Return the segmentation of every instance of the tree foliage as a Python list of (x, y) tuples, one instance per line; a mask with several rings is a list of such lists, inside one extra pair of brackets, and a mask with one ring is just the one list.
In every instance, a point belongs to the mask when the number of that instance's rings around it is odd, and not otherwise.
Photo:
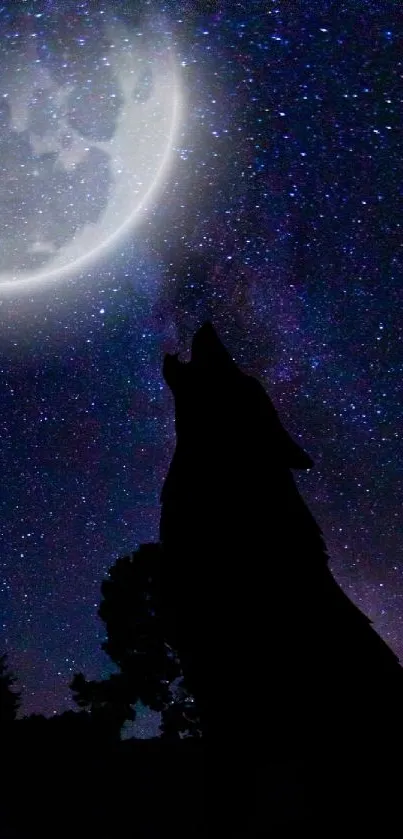
[(197, 707), (193, 697), (187, 692), (183, 678), (181, 678), (178, 684), (172, 688), (172, 700), (165, 708), (162, 713), (161, 734), (162, 738), (166, 740), (176, 740), (189, 737), (198, 738), (202, 736), (201, 726)]
[(144, 705), (162, 714), (162, 735), (167, 739), (198, 733), (196, 709), (184, 686), (179, 659), (175, 651), (166, 640), (160, 590), (162, 556), (160, 544), (145, 544), (130, 555), (120, 558), (110, 570), (101, 587), (102, 599), (98, 613), (106, 626), (107, 638), (102, 647), (120, 671), (101, 681), (87, 681), (82, 673), (76, 674), (70, 686), (79, 707), (88, 710), (93, 718), (120, 729), (125, 721), (135, 719), (135, 707), (139, 701)]
[(114, 674), (107, 679), (99, 681), (86, 680), (82, 673), (78, 673), (73, 678), (70, 687), (73, 692), (73, 698), (79, 707), (89, 711), (93, 724), (101, 726), (104, 731), (108, 730), (111, 735), (119, 736), (121, 728), (125, 721), (135, 718), (135, 713), (132, 708), (132, 695), (130, 691), (130, 686), (125, 678), (124, 674)]
[(177, 656), (165, 639), (163, 614), (160, 599), (161, 551), (159, 544), (140, 545), (139, 550), (117, 561), (109, 572), (109, 578), (102, 583), (101, 592), (103, 597), (98, 614), (105, 623), (108, 638), (101, 646), (126, 677), (133, 693), (145, 705), (156, 711), (161, 711), (171, 700), (170, 685), (180, 674), (180, 666)]

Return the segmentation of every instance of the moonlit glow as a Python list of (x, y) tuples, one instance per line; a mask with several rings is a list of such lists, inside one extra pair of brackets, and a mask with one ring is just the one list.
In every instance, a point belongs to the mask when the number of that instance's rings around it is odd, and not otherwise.
[[(113, 135), (108, 140), (88, 139), (71, 122), (68, 128), (69, 145), (63, 144), (63, 127), (66, 123), (66, 103), (81, 99), (71, 84), (59, 87), (49, 80), (42, 68), (38, 68), (38, 78), (30, 69), (14, 88), (11, 73), (6, 103), (10, 107), (12, 131), (28, 137), (32, 155), (25, 163), (31, 170), (30, 186), (36, 202), (30, 208), (28, 196), (23, 210), (26, 214), (24, 233), (21, 239), (28, 253), (28, 259), (41, 261), (40, 267), (31, 268), (21, 264), (0, 271), (0, 297), (32, 290), (47, 282), (58, 281), (81, 271), (113, 249), (134, 229), (150, 206), (155, 203), (165, 183), (180, 120), (181, 98), (177, 71), (169, 49), (150, 58), (134, 41), (134, 36), (121, 25), (115, 23), (106, 27), (111, 47), (103, 59), (116, 80), (118, 101), (116, 123)], [(45, 230), (40, 200), (32, 188), (38, 174), (32, 161), (53, 157), (55, 162), (52, 170), (55, 174), (54, 199), (60, 212), (72, 215), (74, 226), (75, 201), (78, 208), (88, 202), (92, 212), (99, 193), (108, 196), (96, 220), (79, 225), (70, 237), (62, 235), (63, 215), (59, 228), (61, 235), (56, 245), (49, 236), (37, 232)], [(58, 105), (59, 120), (55, 119), (50, 129), (38, 136), (29, 128), (27, 102), (37, 101), (37, 89)], [(87, 162), (89, 188), (86, 194), (85, 177), (79, 181), (83, 188), (77, 193), (72, 179), (80, 168), (84, 174)], [(103, 167), (96, 168), (97, 154), (108, 170), (109, 190), (105, 187)], [(11, 260), (14, 253), (20, 255), (15, 239), (10, 245)], [(44, 210), (52, 212), (52, 189), (49, 196)], [(28, 251), (25, 229), (30, 235)]]

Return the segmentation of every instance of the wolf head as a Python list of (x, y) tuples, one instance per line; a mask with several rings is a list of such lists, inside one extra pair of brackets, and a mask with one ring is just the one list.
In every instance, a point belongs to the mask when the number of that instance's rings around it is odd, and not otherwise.
[(192, 344), (190, 361), (186, 364), (179, 361), (178, 355), (165, 355), (163, 370), (164, 378), (171, 390), (175, 400), (177, 441), (181, 443), (185, 440), (199, 447), (200, 451), (222, 453), (232, 447), (232, 454), (235, 459), (241, 448), (246, 446), (256, 457), (260, 446), (262, 455), (269, 455), (273, 466), (291, 469), (310, 469), (313, 465), (311, 458), (291, 437), (282, 424), (272, 402), (261, 384), (255, 379), (242, 373), (222, 343), (211, 323), (207, 321), (195, 334)]

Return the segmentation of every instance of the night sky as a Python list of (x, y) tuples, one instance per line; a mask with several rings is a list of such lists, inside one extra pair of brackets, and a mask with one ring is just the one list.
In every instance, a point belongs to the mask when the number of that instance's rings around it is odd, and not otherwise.
[[(153, 62), (153, 25), (157, 51), (163, 42), (174, 58), (181, 94), (180, 122), (163, 191), (124, 240), (84, 271), (44, 286), (33, 283), (29, 293), (3, 296), (0, 284), (1, 460), (0, 651), (6, 651), (23, 691), (23, 713), (54, 713), (74, 707), (68, 686), (75, 671), (99, 679), (113, 670), (100, 648), (105, 629), (97, 616), (102, 578), (115, 560), (145, 542), (158, 540), (159, 495), (174, 447), (173, 401), (161, 375), (163, 352), (179, 350), (186, 360), (193, 331), (209, 317), (240, 367), (263, 381), (286, 427), (314, 458), (315, 469), (295, 477), (324, 533), (334, 574), (351, 598), (368, 614), (385, 640), (403, 658), (403, 613), (401, 393), (402, 379), (402, 104), (403, 100), (402, 21), (397, 2), (257, 2), (196, 2), (177, 0), (164, 3), (107, 3), (136, 37), (142, 37), (142, 4), (148, 15), (148, 47)], [(6, 59), (30, 31), (45, 44), (43, 60), (60, 61), (53, 32), (64, 14), (75, 46), (68, 53), (72, 74), (87, 54), (102, 25), (103, 3), (4, 3), (0, 10), (1, 51), (0, 92)], [(30, 54), (20, 50), (18, 61), (29, 62)], [(141, 718), (140, 731), (147, 734), (147, 719)]]

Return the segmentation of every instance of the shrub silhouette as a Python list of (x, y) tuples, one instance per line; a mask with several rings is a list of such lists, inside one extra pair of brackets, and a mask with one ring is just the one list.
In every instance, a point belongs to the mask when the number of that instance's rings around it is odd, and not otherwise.
[(14, 689), (17, 679), (9, 669), (7, 659), (7, 654), (0, 655), (0, 729), (1, 735), (5, 735), (10, 732), (12, 724), (15, 722), (21, 701), (21, 696), (20, 692)]

